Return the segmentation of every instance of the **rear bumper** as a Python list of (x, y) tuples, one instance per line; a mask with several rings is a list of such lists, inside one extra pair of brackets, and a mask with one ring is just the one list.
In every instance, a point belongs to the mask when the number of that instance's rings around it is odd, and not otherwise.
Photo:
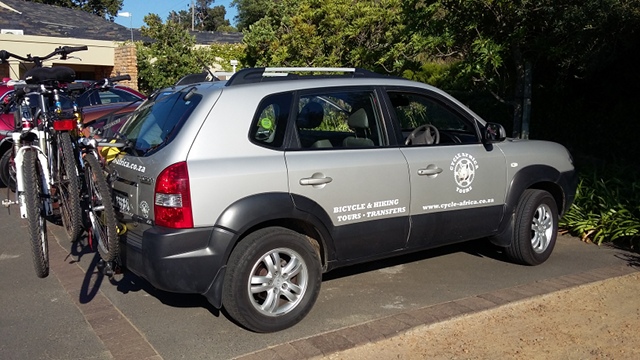
[(225, 230), (213, 227), (192, 229), (171, 229), (160, 227), (151, 227), (140, 235), (134, 231), (128, 232), (123, 236), (124, 240), (122, 255), (122, 261), (124, 266), (133, 273), (145, 279), (155, 287), (169, 292), (206, 294), (210, 302), (219, 307), (220, 301), (219, 286), (212, 288), (212, 283), (221, 284), (228, 253), (234, 234)]

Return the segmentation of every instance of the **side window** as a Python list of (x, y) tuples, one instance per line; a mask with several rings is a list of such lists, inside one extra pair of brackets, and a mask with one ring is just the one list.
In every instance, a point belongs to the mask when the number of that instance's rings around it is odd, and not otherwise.
[(111, 90), (107, 90), (99, 92), (100, 103), (104, 104), (122, 102), (129, 102), (136, 101), (138, 98), (135, 96), (124, 91), (113, 89)]
[(384, 145), (384, 139), (381, 129), (381, 118), (375, 93), (371, 90), (358, 91), (354, 90), (345, 91), (333, 90), (304, 95), (299, 98), (298, 105), (298, 113), (296, 119), (296, 126), (301, 148), (306, 149), (329, 148), (351, 148), (374, 147)]
[(288, 119), (292, 101), (292, 95), (291, 93), (273, 95), (266, 97), (259, 105), (252, 123), (250, 138), (255, 142), (263, 146), (274, 148), (280, 148), (284, 141), (287, 119)]
[(396, 118), (400, 124), (404, 136), (409, 145), (469, 143), (477, 142), (478, 138), (475, 126), (465, 118), (442, 103), (434, 99), (420, 94), (397, 92), (388, 92), (389, 96)]

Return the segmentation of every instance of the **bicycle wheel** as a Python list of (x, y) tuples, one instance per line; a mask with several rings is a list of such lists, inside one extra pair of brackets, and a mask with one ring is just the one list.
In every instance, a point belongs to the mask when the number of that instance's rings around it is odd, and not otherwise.
[(118, 254), (119, 249), (116, 217), (112, 202), (111, 192), (106, 180), (106, 177), (100, 164), (94, 155), (90, 154), (84, 154), (85, 166), (85, 175), (88, 199), (88, 218), (90, 225), (89, 233), (93, 240), (97, 241), (99, 254), (104, 261), (113, 261)]
[(42, 197), (43, 193), (43, 174), (35, 150), (29, 150), (24, 153), (23, 163), (24, 197), (27, 213), (28, 227), (36, 275), (41, 278), (47, 277), (49, 273), (49, 264), (48, 243), (44, 210)]
[(80, 187), (74, 153), (72, 144), (70, 134), (66, 132), (61, 132), (57, 134), (57, 160), (58, 160), (56, 176), (54, 182), (57, 186), (60, 211), (62, 222), (68, 236), (72, 242), (77, 240), (82, 231), (82, 218), (80, 198)]

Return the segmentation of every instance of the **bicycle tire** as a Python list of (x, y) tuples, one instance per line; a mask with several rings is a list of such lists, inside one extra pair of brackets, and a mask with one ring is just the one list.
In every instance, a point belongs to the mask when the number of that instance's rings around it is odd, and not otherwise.
[(46, 222), (42, 197), (43, 191), (43, 176), (37, 156), (37, 151), (33, 150), (29, 150), (24, 153), (23, 161), (24, 197), (27, 212), (28, 228), (35, 270), (38, 277), (43, 278), (47, 277), (49, 273), (49, 262), (48, 243), (46, 226)]
[(88, 216), (90, 236), (97, 241), (97, 245), (98, 251), (102, 259), (107, 262), (115, 260), (119, 250), (117, 227), (115, 212), (113, 205), (111, 192), (106, 180), (106, 177), (100, 164), (96, 157), (90, 153), (84, 155), (86, 187), (88, 198)]
[(82, 231), (82, 214), (80, 192), (80, 185), (73, 148), (71, 140), (70, 134), (66, 132), (61, 132), (57, 134), (57, 157), (58, 161), (55, 182), (58, 192), (59, 208), (63, 226), (65, 229), (70, 240), (74, 242), (78, 239)]

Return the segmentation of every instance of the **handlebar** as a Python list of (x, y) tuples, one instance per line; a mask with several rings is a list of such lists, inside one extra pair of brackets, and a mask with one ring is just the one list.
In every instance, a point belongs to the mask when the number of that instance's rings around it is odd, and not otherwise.
[(25, 57), (18, 55), (12, 53), (5, 50), (0, 50), (0, 62), (5, 63), (8, 59), (12, 57), (22, 61), (35, 63), (36, 67), (41, 67), (43, 61), (60, 54), (62, 60), (66, 60), (68, 55), (74, 52), (87, 50), (89, 48), (86, 46), (80, 46), (76, 47), (66, 46), (60, 46), (53, 51), (49, 54), (45, 56), (33, 56), (29, 54)]
[(111, 82), (127, 81), (131, 80), (131, 76), (127, 74), (126, 75), (122, 75), (113, 77), (108, 79), (110, 83)]
[(127, 74), (123, 75), (121, 75), (109, 78), (106, 78), (93, 82), (89, 87), (93, 89), (107, 88), (112, 87), (114, 83), (121, 81), (126, 81), (131, 80), (131, 76)]

